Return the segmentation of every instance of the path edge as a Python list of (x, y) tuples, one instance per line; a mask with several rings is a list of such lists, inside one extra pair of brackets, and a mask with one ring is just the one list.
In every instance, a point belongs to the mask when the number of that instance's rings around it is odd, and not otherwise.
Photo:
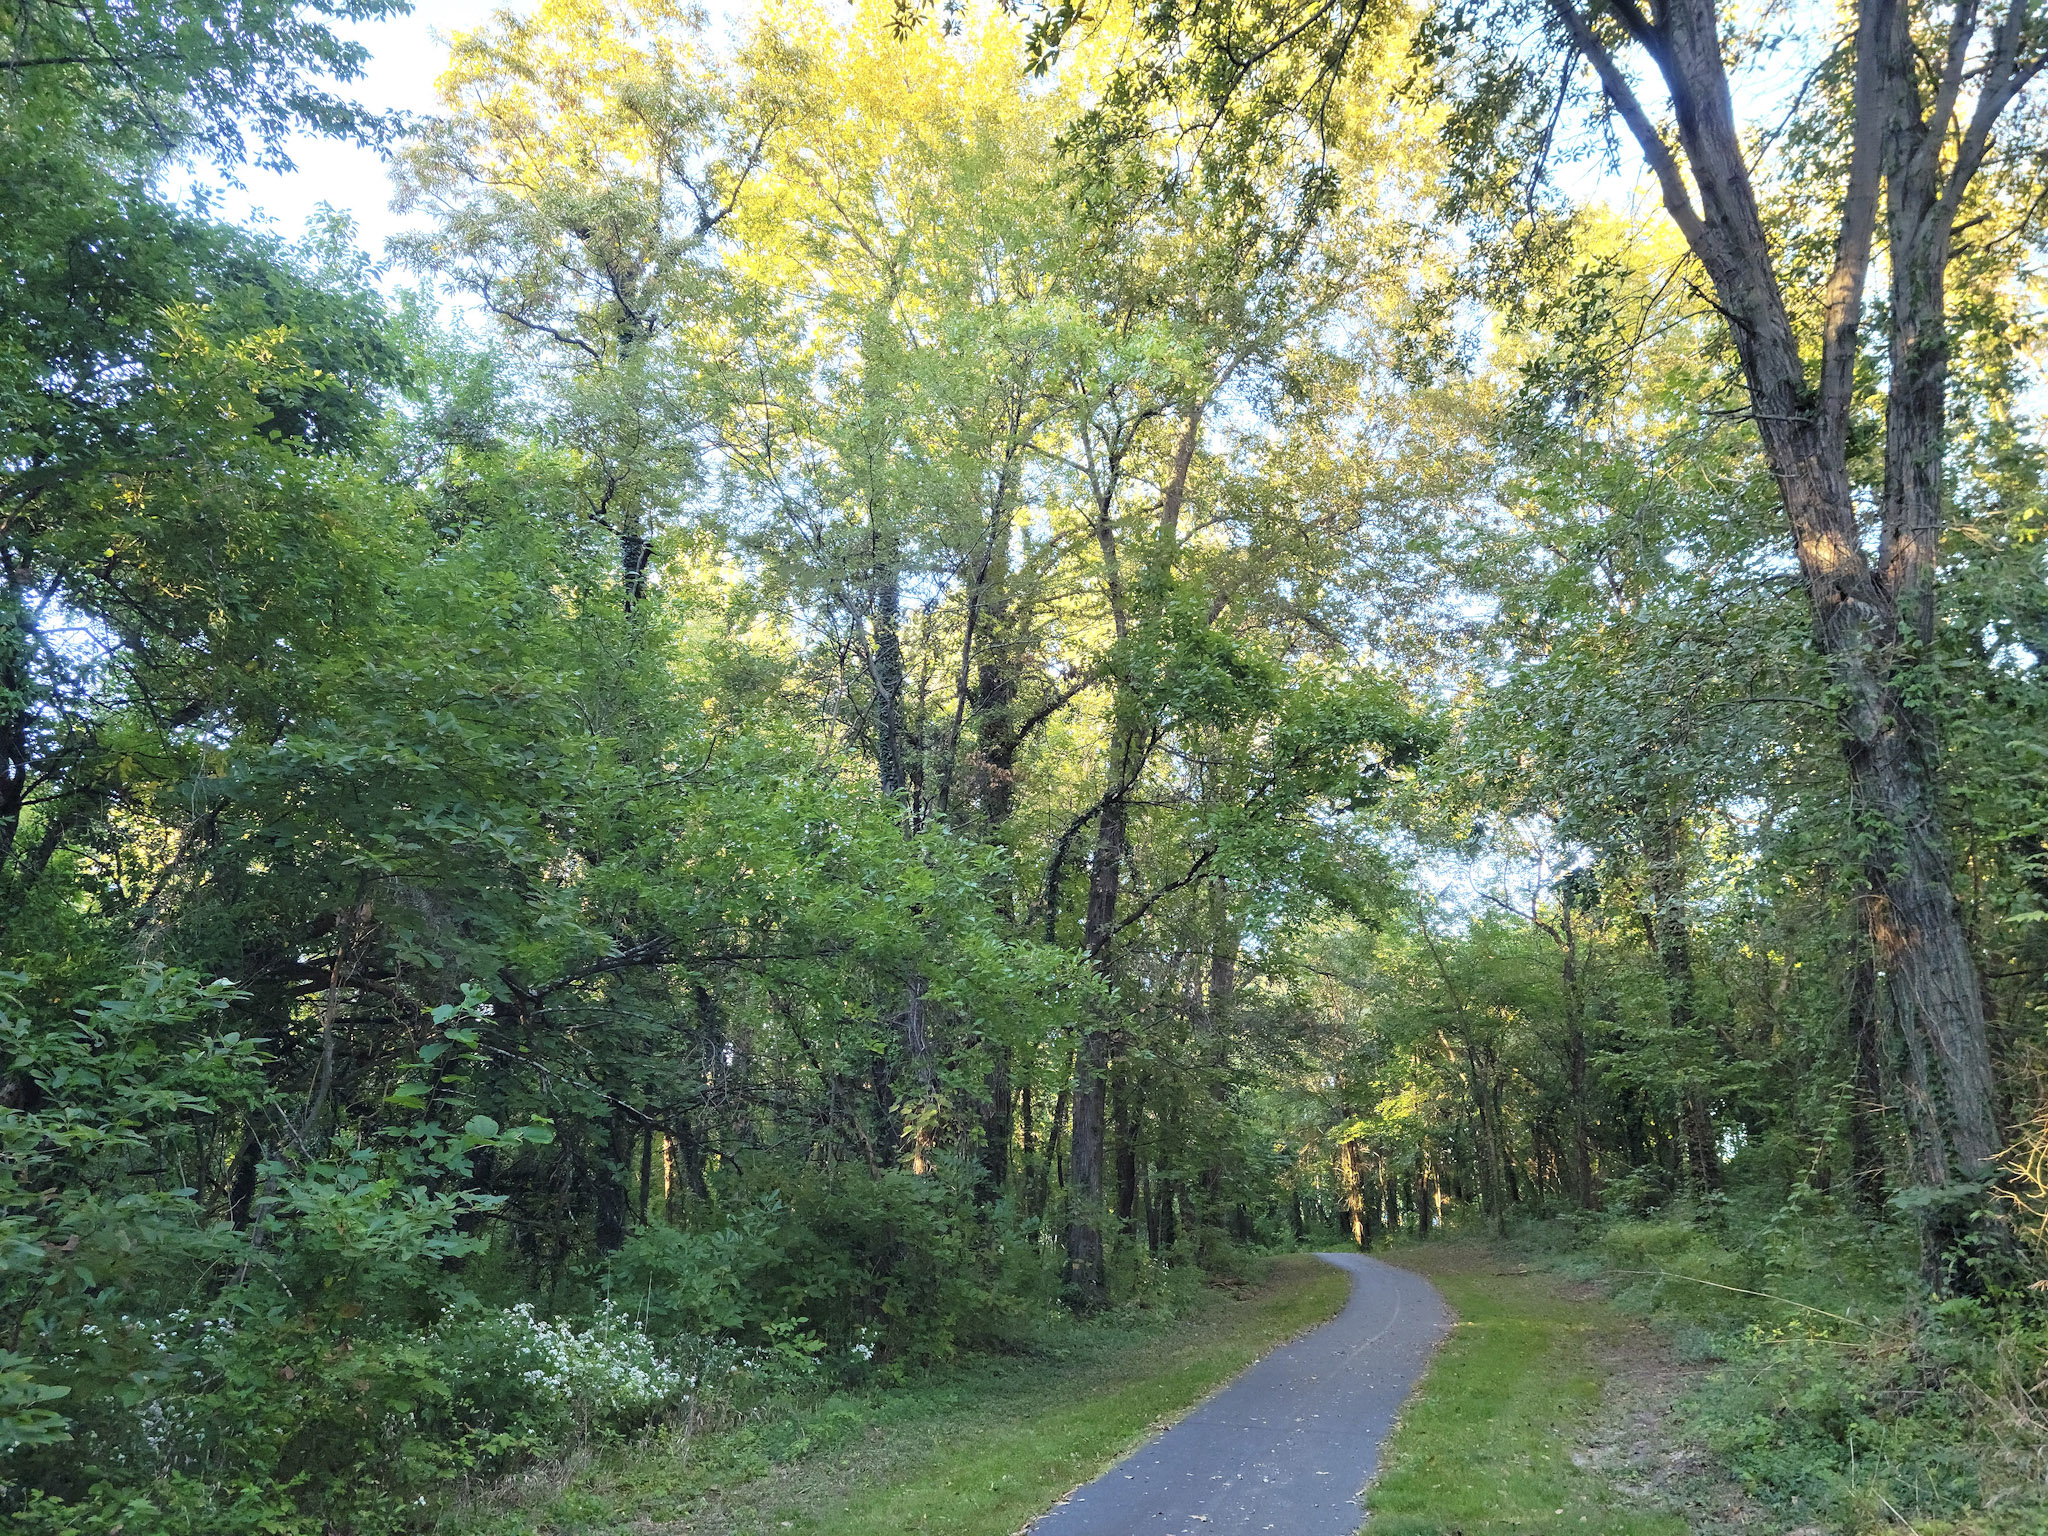
[[(1247, 1372), (1271, 1355), (1335, 1320), (1350, 1303), (1356, 1283), (1353, 1277), (1343, 1302), (1331, 1316), (1307, 1325), (1277, 1340), (1200, 1397), (1191, 1401), (1169, 1418), (1152, 1421), (1142, 1436), (1093, 1475), (1072, 1485), (1045, 1509), (1034, 1515), (1015, 1531), (1011, 1536), (1028, 1536), (1036, 1522), (1068, 1501), (1082, 1488), (1104, 1476), (1116, 1466), (1150, 1445), (1160, 1436), (1218, 1396)], [(1327, 1262), (1329, 1257), (1323, 1250), (1313, 1250), (1308, 1255)], [(1330, 1264), (1334, 1268), (1349, 1275), (1342, 1265)]]

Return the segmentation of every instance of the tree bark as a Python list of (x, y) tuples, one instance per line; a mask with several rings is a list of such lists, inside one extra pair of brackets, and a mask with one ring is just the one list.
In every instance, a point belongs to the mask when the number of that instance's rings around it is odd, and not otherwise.
[(878, 536), (874, 540), (875, 575), (870, 682), (873, 689), (878, 780), (885, 793), (900, 794), (907, 785), (903, 699), (905, 672), (901, 639), (901, 572), (893, 550)]
[(1562, 977), (1566, 1016), (1566, 1070), (1572, 1105), (1571, 1192), (1575, 1204), (1584, 1211), (1595, 1208), (1589, 1097), (1590, 1088), (1589, 1057), (1585, 1026), (1586, 1006), (1572, 907), (1573, 890), (1565, 890), (1560, 923), (1562, 942)]
[[(1085, 1031), (1077, 1053), (1074, 1083), (1067, 1241), (1067, 1283), (1078, 1304), (1085, 1309), (1100, 1305), (1103, 1299), (1103, 1167), (1107, 1078), (1112, 1046), (1108, 1029), (1098, 1023)], [(1126, 844), (1127, 819), (1123, 791), (1113, 791), (1097, 819), (1097, 839), (1090, 867), (1088, 902), (1083, 927), (1084, 946), (1101, 972), (1111, 973), (1110, 939), (1114, 935)], [(1121, 723), (1115, 733), (1109, 771), (1112, 785), (1125, 784), (1133, 742)]]
[(8, 703), (0, 711), (0, 873), (12, 862), (31, 776), (30, 731), (34, 720), (31, 669), (32, 640), (26, 604), (11, 585), (0, 590), (0, 697)]
[(1139, 1164), (1137, 1137), (1137, 1085), (1128, 1065), (1116, 1069), (1112, 1082), (1116, 1147), (1116, 1190), (1115, 1213), (1121, 1228), (1128, 1233), (1132, 1228), (1138, 1190)]
[(1349, 1210), (1354, 1243), (1363, 1251), (1371, 1251), (1373, 1226), (1367, 1180), (1366, 1156), (1358, 1142), (1352, 1141), (1344, 1146), (1346, 1203)]
[(1861, 1206), (1873, 1217), (1883, 1215), (1886, 1196), (1886, 1171), (1879, 1126), (1884, 1104), (1880, 1019), (1874, 958), (1866, 936), (1859, 930), (1849, 992), (1851, 1044), (1855, 1060), (1848, 1137), (1851, 1182)]
[[(1076, 1060), (1066, 1279), (1071, 1293), (1082, 1308), (1100, 1305), (1104, 1294), (1102, 1211), (1105, 1092), (1111, 1044), (1107, 1030), (1099, 1025), (1085, 1032)], [(1083, 927), (1084, 952), (1106, 980), (1115, 976), (1113, 948), (1124, 863), (1128, 852), (1128, 800), (1151, 749), (1135, 701), (1121, 684), (1117, 689), (1103, 803), (1096, 819), (1097, 838), (1090, 866), (1087, 907)], [(1127, 442), (1117, 441), (1092, 479), (1096, 537), (1103, 556), (1105, 582), (1116, 634), (1122, 640), (1130, 629), (1115, 520), (1116, 500)], [(1157, 571), (1170, 574), (1177, 549), (1178, 523), (1206, 400), (1188, 409), (1161, 504), (1156, 534), (1147, 558)]]
[(1663, 978), (1671, 1033), (1687, 1059), (1680, 1063), (1680, 1120), (1687, 1178), (1700, 1191), (1715, 1191), (1722, 1185), (1707, 1083), (1702, 1080), (1696, 1058), (1700, 1051), (1696, 976), (1692, 956), (1692, 938), (1686, 893), (1686, 829), (1682, 817), (1668, 811), (1648, 810), (1643, 818), (1643, 853), (1651, 896), (1650, 930)]
[(1103, 1195), (1104, 1103), (1110, 1052), (1108, 1031), (1093, 1027), (1085, 1032), (1076, 1055), (1066, 1241), (1066, 1282), (1076, 1305), (1085, 1311), (1100, 1306), (1104, 1299)]
[[(1859, 0), (1848, 155), (1833, 271), (1824, 290), (1819, 368), (1810, 370), (1787, 312), (1735, 115), (1713, 0), (1667, 0), (1649, 15), (1628, 4), (1611, 10), (1663, 79), (1678, 135), (1674, 155), (1623, 71), (1571, 0), (1549, 2), (1659, 179), (1666, 207), (1709, 276), (1742, 365), (1758, 434), (1777, 482), (1811, 607), (1816, 645), (1832, 669), (1873, 914), (1879, 971), (1901, 1041), (1916, 1180), (1932, 1192), (1923, 1205), (1923, 1258), (1930, 1277), (1945, 1285), (1951, 1256), (1974, 1223), (2001, 1143), (1981, 981), (1953, 890), (1950, 850), (1939, 817), (1938, 742), (1910, 690), (1912, 644), (1932, 637), (1941, 506), (1946, 373), (1945, 274), (1957, 213), (2003, 112), (2042, 66), (2022, 53), (2030, 7), (2010, 0), (1978, 47), (1982, 12), (1974, 5), (1956, 7), (1946, 38), (1914, 36), (1912, 10), (1898, 0)], [(1848, 422), (1881, 182), (1893, 273), (1881, 564), (1865, 556), (1848, 462)], [(1922, 57), (1933, 75), (1933, 98), (1923, 101), (1918, 82)]]
[[(980, 1169), (977, 1191), (982, 1203), (990, 1203), (1000, 1198), (1009, 1181), (1011, 1141), (1015, 1132), (1015, 1096), (1011, 1079), (1011, 1051), (1007, 1045), (997, 1044), (991, 1048), (991, 1064), (987, 1079), (987, 1106), (982, 1118)], [(1029, 1115), (1028, 1098), (1024, 1111)]]
[(634, 1128), (625, 1111), (615, 1108), (609, 1117), (606, 1151), (598, 1160), (595, 1181), (595, 1238), (600, 1251), (611, 1252), (623, 1246), (628, 1231), (631, 1207), (627, 1180), (634, 1152)]

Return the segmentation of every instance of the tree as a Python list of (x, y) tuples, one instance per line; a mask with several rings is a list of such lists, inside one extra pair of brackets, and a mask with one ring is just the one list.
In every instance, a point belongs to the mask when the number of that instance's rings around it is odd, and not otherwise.
[(297, 252), (173, 206), (153, 177), (175, 155), (239, 164), (255, 131), (258, 159), (279, 164), (285, 135), (301, 127), (374, 138), (382, 130), (305, 78), (308, 68), (350, 79), (364, 56), (320, 21), (383, 14), (382, 2), (325, 7), (75, 7), (38, 1), (8, 10), (0, 209), (16, 293), (0, 336), (0, 429), (7, 437), (0, 483), (0, 874), (20, 896), (65, 838), (118, 797), (120, 776), (96, 715), (114, 698), (183, 728), (256, 703), (226, 669), (273, 649), (307, 618), (283, 599), (273, 556), (302, 540), (308, 590), (350, 579), (348, 555), (290, 516), (293, 498), (321, 499), (322, 461), (361, 442), (400, 358), (378, 330), (360, 265), (332, 235)]
[[(1712, 6), (1678, 0), (1649, 16), (1623, 4), (1598, 21), (1566, 3), (1551, 12), (1656, 176), (1667, 210), (1712, 283), (1748, 384), (1750, 414), (1779, 489), (1812, 607), (1815, 636), (1839, 690), (1842, 740), (1868, 846), (1863, 860), (1874, 898), (1872, 920), (1893, 1019), (1907, 1042), (1917, 1178), (1931, 1191), (1961, 1190), (1927, 1204), (1929, 1277), (1953, 1282), (1945, 1270), (2003, 1142), (1979, 978), (1953, 888), (1951, 851), (1943, 831), (1936, 727), (1916, 689), (1914, 661), (1932, 649), (1947, 425), (1947, 275), (1956, 231), (2001, 119), (2044, 62), (2038, 23), (2021, 0), (1987, 22), (1968, 6), (1947, 22), (1890, 0), (1861, 4), (1846, 59), (1848, 164), (1830, 199), (1837, 226), (1813, 341), (1804, 338), (1785, 295), (1795, 269), (1771, 239), (1736, 112), (1719, 18)], [(1866, 555), (1849, 463), (1865, 286), (1880, 231), (1890, 268), (1881, 543), (1875, 561)], [(1667, 93), (1674, 133), (1660, 130), (1616, 55), (1627, 44), (1640, 49)]]
[[(1815, 148), (1790, 205), (1771, 203), (1731, 85), (1748, 45), (1706, 0), (1580, 7), (1553, 3), (1436, 11), (1418, 32), (1419, 54), (1448, 109), (1449, 207), (1517, 234), (1525, 254), (1552, 250), (1537, 203), (1562, 111), (1576, 100), (1582, 70), (1656, 180), (1667, 212), (1710, 285), (1746, 383), (1749, 416), (1775, 480), (1809, 598), (1815, 646), (1829, 663), (1889, 1008), (1906, 1046), (1929, 1276), (1950, 1275), (2003, 1140), (1979, 974), (1953, 888), (1953, 849), (1944, 829), (1939, 736), (1928, 690), (1944, 492), (1950, 271), (1959, 221), (2013, 219), (1979, 173), (2022, 174), (2033, 150), (2010, 110), (2044, 63), (2040, 19), (2020, 0), (1994, 15), (1870, 0), (1813, 57), (1819, 89), (1794, 100), (1796, 135)], [(1313, 113), (1336, 96), (1360, 37), (1400, 36), (1401, 17), (1329, 0), (1245, 7), (1195, 0), (1145, 12), (1142, 51), (1093, 120), (1109, 134), (1151, 133), (1146, 106), (1184, 90), (1203, 103), (1212, 135), (1247, 116)], [(1866, 356), (1865, 288), (1881, 241), (1891, 285), (1881, 322), (1886, 373), (1878, 551), (1865, 551), (1853, 463), (1860, 359)], [(1046, 7), (1032, 35), (1043, 68), (1083, 15), (1078, 7)], [(2020, 137), (1993, 162), (1993, 142), (2002, 125)], [(1846, 143), (1846, 167), (1819, 150)], [(1794, 301), (1809, 280), (1819, 302)]]

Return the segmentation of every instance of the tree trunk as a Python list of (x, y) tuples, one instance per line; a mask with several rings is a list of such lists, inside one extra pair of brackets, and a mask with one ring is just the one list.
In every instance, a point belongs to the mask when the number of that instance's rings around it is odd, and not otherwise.
[(615, 1251), (623, 1245), (627, 1234), (631, 1207), (627, 1179), (634, 1151), (633, 1127), (625, 1111), (615, 1108), (609, 1119), (606, 1152), (598, 1160), (595, 1182), (595, 1237), (598, 1248), (606, 1252)]
[[(1102, 1202), (1106, 1096), (1111, 1044), (1108, 1030), (1100, 1024), (1086, 1029), (1079, 1049), (1073, 1089), (1073, 1120), (1067, 1249), (1067, 1281), (1078, 1305), (1085, 1309), (1099, 1305), (1103, 1298)], [(1083, 927), (1084, 949), (1100, 973), (1109, 978), (1115, 969), (1112, 942), (1116, 929), (1123, 865), (1127, 852), (1127, 798), (1139, 749), (1129, 721), (1120, 718), (1112, 736), (1105, 802), (1097, 818), (1097, 835), (1089, 872), (1088, 900)]]
[(1071, 1079), (1075, 1056), (1070, 1054), (1056, 1099), (1045, 1142), (1043, 1160), (1035, 1177), (1036, 1191), (1032, 1214), (1043, 1217), (1048, 1206), (1056, 1168), (1071, 1108)]
[[(1008, 1046), (999, 1044), (991, 1047), (991, 1065), (987, 1080), (987, 1107), (982, 1119), (982, 1141), (977, 1195), (984, 1204), (1000, 1199), (1009, 1181), (1010, 1148), (1015, 1129), (1014, 1096), (1011, 1080), (1011, 1052)], [(1028, 1120), (1029, 1104), (1027, 1096), (1024, 1110)]]
[(640, 1225), (645, 1226), (649, 1220), (650, 1201), (653, 1179), (653, 1162), (654, 1132), (652, 1126), (642, 1126), (639, 1165), (639, 1192), (637, 1217)]
[(907, 786), (903, 700), (905, 670), (901, 642), (901, 575), (893, 552), (878, 538), (874, 546), (878, 568), (875, 576), (870, 681), (874, 694), (874, 719), (878, 781), (885, 793), (898, 794)]
[[(1953, 890), (1949, 847), (1939, 818), (1938, 747), (1930, 722), (1908, 697), (1913, 641), (1932, 637), (1943, 474), (1946, 375), (1945, 278), (1955, 220), (2003, 113), (2039, 68), (2026, 43), (2027, 6), (2017, 2), (1988, 17), (1973, 5), (1956, 8), (1946, 35), (1916, 36), (1907, 6), (1860, 0), (1853, 63), (1849, 151), (1833, 270), (1821, 294), (1819, 367), (1803, 356), (1774, 265), (1778, 253), (1759, 212), (1727, 74), (1715, 0), (1669, 0), (1649, 17), (1631, 7), (1614, 13), (1656, 67), (1673, 105), (1682, 167), (1622, 69), (1571, 0), (1549, 0), (1658, 178), (1668, 210), (1710, 278), (1744, 372), (1756, 428), (1778, 486), (1811, 606), (1816, 646), (1830, 664), (1873, 908), (1872, 931), (1892, 1021), (1904, 1046), (1903, 1083), (1917, 1181), (1932, 1192), (1922, 1204), (1923, 1265), (1934, 1284), (1949, 1284), (1955, 1253), (1982, 1215), (1981, 1183), (1991, 1177), (2001, 1140), (1981, 982)], [(1881, 180), (1892, 274), (1881, 569), (1865, 556), (1849, 465), (1849, 424)], [(1940, 72), (1936, 90), (1922, 103), (1921, 60)]]
[(1106, 1084), (1110, 1052), (1108, 1031), (1093, 1027), (1085, 1032), (1076, 1055), (1066, 1241), (1066, 1280), (1076, 1306), (1086, 1311), (1100, 1306), (1104, 1300), (1103, 1195), (1103, 1167)]
[(1139, 1165), (1137, 1138), (1137, 1086), (1127, 1065), (1116, 1071), (1113, 1082), (1114, 1115), (1116, 1139), (1116, 1191), (1115, 1212), (1121, 1228), (1129, 1232), (1137, 1200)]
[(1497, 1124), (1496, 1099), (1491, 1081), (1490, 1066), (1473, 1042), (1466, 1040), (1464, 1044), (1469, 1077), (1467, 1087), (1478, 1124), (1482, 1155), (1481, 1199), (1483, 1213), (1497, 1236), (1504, 1235), (1506, 1179), (1503, 1149)]
[[(1668, 1019), (1673, 1036), (1690, 1058), (1700, 1052), (1696, 977), (1692, 958), (1689, 912), (1685, 891), (1687, 874), (1686, 829), (1681, 815), (1663, 810), (1649, 810), (1643, 817), (1643, 853), (1652, 902), (1650, 927), (1665, 989)], [(1700, 1191), (1719, 1190), (1721, 1174), (1707, 1086), (1694, 1059), (1681, 1062), (1680, 1113), (1687, 1180)]]
[(1367, 1180), (1366, 1156), (1358, 1142), (1354, 1141), (1345, 1145), (1346, 1201), (1350, 1211), (1353, 1241), (1361, 1250), (1370, 1251), (1372, 1245), (1373, 1227)]
[(1571, 1196), (1581, 1211), (1595, 1208), (1589, 1104), (1589, 1059), (1585, 1027), (1586, 1007), (1571, 904), (1575, 893), (1566, 890), (1559, 930), (1563, 936), (1562, 975), (1567, 1027), (1566, 1050), (1567, 1077), (1572, 1106)]
[(704, 1149), (688, 1113), (680, 1113), (675, 1118), (675, 1151), (683, 1171), (685, 1189), (699, 1200), (707, 1200), (709, 1196), (705, 1175)]
[[(1240, 937), (1228, 911), (1228, 882), (1220, 877), (1209, 882), (1208, 905), (1210, 952), (1206, 990), (1203, 994), (1198, 1022), (1209, 1037), (1202, 1053), (1209, 1095), (1217, 1110), (1219, 1125), (1228, 1125), (1232, 1118), (1230, 1106), (1235, 1087), (1230, 1068), (1229, 1023), (1233, 1008)], [(1213, 1205), (1219, 1203), (1225, 1179), (1226, 1143), (1219, 1137), (1212, 1142), (1210, 1159), (1203, 1171), (1202, 1184)]]
[(1874, 958), (1863, 935), (1859, 933), (1849, 995), (1851, 1044), (1855, 1059), (1848, 1137), (1851, 1183), (1865, 1212), (1875, 1218), (1883, 1214), (1886, 1197), (1886, 1171), (1879, 1126), (1884, 1104), (1880, 1021)]
[(1519, 1161), (1512, 1130), (1505, 1116), (1500, 1078), (1496, 1062), (1491, 1091), (1493, 1124), (1499, 1140), (1506, 1201), (1509, 1206), (1518, 1206), (1523, 1202), (1519, 1178)]
[(1010, 631), (1009, 564), (1011, 468), (1006, 464), (998, 491), (998, 508), (992, 520), (987, 559), (972, 597), (979, 604), (973, 705), (974, 747), (970, 788), (985, 832), (1004, 826), (1014, 809), (1015, 763), (1020, 744), (1015, 709), (1021, 682), (1018, 646)]
[(33, 641), (26, 603), (12, 585), (0, 591), (0, 701), (6, 701), (0, 712), (0, 872), (4, 872), (12, 860), (31, 778), (31, 730), (35, 720), (31, 671)]

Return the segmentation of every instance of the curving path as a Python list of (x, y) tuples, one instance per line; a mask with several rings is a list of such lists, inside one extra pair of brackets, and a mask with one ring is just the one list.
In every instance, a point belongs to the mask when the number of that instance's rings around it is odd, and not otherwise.
[(1352, 1296), (1338, 1317), (1264, 1357), (1185, 1417), (1027, 1527), (1031, 1536), (1351, 1536), (1364, 1520), (1359, 1496), (1376, 1470), (1381, 1444), (1452, 1320), (1449, 1310), (1427, 1280), (1359, 1253), (1318, 1255), (1353, 1275)]

